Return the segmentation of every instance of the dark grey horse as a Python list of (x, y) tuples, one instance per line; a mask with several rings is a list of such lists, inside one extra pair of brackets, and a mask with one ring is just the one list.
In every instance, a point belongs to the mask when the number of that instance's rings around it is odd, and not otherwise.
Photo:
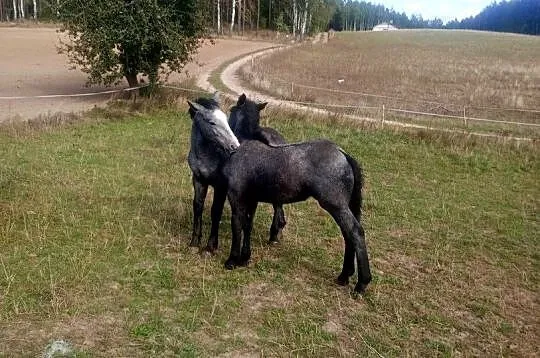
[[(250, 238), (255, 210), (259, 202), (286, 204), (305, 200), (313, 196), (325, 210), (330, 213), (341, 229), (345, 242), (345, 250), (342, 270), (337, 280), (339, 284), (346, 285), (355, 270), (355, 257), (359, 273), (355, 291), (363, 292), (371, 280), (371, 276), (364, 232), (360, 219), (362, 198), (361, 193), (363, 180), (361, 168), (356, 161), (333, 143), (325, 140), (277, 146), (270, 146), (258, 141), (245, 141), (234, 153), (225, 155), (226, 148), (222, 147), (224, 140), (215, 136), (228, 134), (203, 132), (209, 142), (213, 142), (215, 147), (221, 147), (215, 154), (225, 161), (222, 171), (228, 185), (228, 197), (232, 211), (232, 242), (230, 255), (225, 264), (227, 269), (247, 265), (251, 255)], [(258, 104), (246, 100), (244, 106), (233, 108), (231, 117), (236, 116), (236, 111), (242, 111), (246, 114), (258, 109)]]
[(260, 112), (266, 107), (267, 103), (257, 103), (251, 102), (247, 107), (246, 104), (247, 99), (245, 94), (239, 95), (239, 97), (236, 105), (231, 108), (231, 114), (229, 118), (229, 125), (241, 143), (243, 140), (257, 140), (269, 145), (281, 145), (287, 143), (284, 137), (279, 132), (272, 128), (268, 127), (260, 127)]
[[(263, 143), (276, 146), (286, 144), (286, 140), (279, 132), (272, 128), (260, 126), (260, 112), (266, 107), (267, 103), (255, 103), (251, 101), (246, 106), (247, 100), (246, 95), (242, 93), (239, 97), (236, 105), (231, 108), (231, 113), (229, 117), (229, 125), (241, 143), (247, 140), (257, 140)], [(282, 204), (278, 203), (273, 203), (274, 213), (272, 224), (270, 230), (270, 243), (277, 243), (284, 227), (286, 225), (286, 221)]]
[[(239, 143), (227, 122), (227, 116), (220, 110), (217, 92), (212, 99), (202, 98), (196, 99), (196, 104), (190, 103), (189, 111), (192, 121), (191, 145), (188, 162), (193, 174), (194, 199), (193, 204), (193, 230), (190, 245), (196, 247), (200, 247), (202, 234), (202, 215), (209, 184), (214, 188), (214, 198), (211, 210), (211, 230), (209, 239), (205, 250), (209, 252), (215, 251), (218, 246), (218, 238), (219, 226), (226, 197), (227, 189), (227, 183), (221, 172), (221, 167), (232, 151), (238, 147)], [(275, 207), (274, 217), (270, 232), (270, 242), (277, 241), (285, 222), (282, 206)], [(215, 137), (229, 140), (216, 146), (215, 141), (208, 141), (206, 137)], [(274, 138), (279, 141), (280, 134), (268, 128), (268, 138)], [(281, 141), (285, 141), (281, 136)]]

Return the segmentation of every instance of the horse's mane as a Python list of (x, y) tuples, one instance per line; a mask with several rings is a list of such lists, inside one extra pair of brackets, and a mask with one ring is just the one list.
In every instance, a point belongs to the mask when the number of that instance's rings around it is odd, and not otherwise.
[[(194, 101), (207, 109), (219, 109), (219, 104), (214, 98), (210, 98), (200, 97)], [(188, 111), (191, 117), (195, 116), (195, 111), (190, 107)]]

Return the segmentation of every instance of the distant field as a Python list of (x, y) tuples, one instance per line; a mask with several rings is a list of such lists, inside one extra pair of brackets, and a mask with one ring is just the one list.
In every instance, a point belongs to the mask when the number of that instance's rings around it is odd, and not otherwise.
[[(190, 238), (192, 188), (187, 159), (191, 121), (184, 111), (165, 109), (128, 115), (121, 109), (96, 113), (73, 125), (0, 126), (0, 356), (41, 356), (48, 342), (64, 338), (73, 344), (78, 356), (129, 357), (179, 356), (184, 357), (368, 357), (533, 356), (539, 351), (539, 232), (538, 209), (540, 195), (538, 147), (533, 144), (512, 145), (461, 139), (453, 136), (433, 137), (428, 133), (408, 134), (360, 127), (348, 122), (265, 112), (263, 122), (280, 130), (290, 141), (329, 137), (363, 163), (366, 176), (364, 218), (374, 281), (363, 298), (353, 298), (349, 290), (333, 283), (342, 263), (343, 240), (336, 225), (313, 201), (285, 206), (288, 222), (281, 245), (266, 246), (271, 210), (262, 204), (255, 218), (253, 259), (249, 267), (228, 271), (222, 267), (230, 245), (230, 214), (227, 208), (221, 230), (221, 247), (216, 257), (204, 258), (187, 247)], [(205, 211), (206, 231), (210, 210)]]
[[(384, 104), (387, 119), (452, 128), (471, 129), (502, 134), (524, 135), (539, 137), (540, 126), (521, 126), (457, 119), (450, 120), (388, 110), (390, 109), (424, 112), (459, 117), (471, 117), (486, 119), (540, 124), (540, 37), (465, 31), (401, 31), (389, 33), (339, 33), (326, 44), (307, 44), (282, 51), (276, 55), (255, 61), (254, 66), (244, 68), (243, 77), (257, 88), (289, 99), (328, 104), (339, 104), (360, 107), (377, 107), (348, 109), (348, 112), (380, 118)], [(537, 112), (525, 112), (524, 109), (535, 109)]]

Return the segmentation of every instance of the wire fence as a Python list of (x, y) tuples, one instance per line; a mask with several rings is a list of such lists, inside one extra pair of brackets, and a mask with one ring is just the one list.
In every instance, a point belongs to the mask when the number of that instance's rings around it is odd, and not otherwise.
[[(446, 120), (436, 124), (439, 130), (464, 132), (465, 131), (477, 131), (478, 127), (470, 126), (473, 122), (490, 125), (482, 129), (484, 133), (491, 133), (508, 135), (515, 135), (537, 139), (540, 135), (540, 110), (534, 109), (518, 109), (477, 106), (473, 108), (532, 114), (533, 116), (526, 121), (484, 118), (467, 115), (467, 108), (471, 111), (474, 106), (462, 106), (460, 115), (455, 114), (459, 105), (442, 103), (434, 101), (415, 101), (423, 105), (436, 106), (447, 113), (409, 109), (398, 106), (388, 106), (386, 102), (370, 105), (365, 101), (359, 101), (355, 104), (318, 103), (311, 101), (290, 99), (306, 96), (298, 92), (304, 89), (323, 91), (330, 91), (351, 96), (359, 96), (394, 101), (398, 100), (407, 103), (413, 102), (396, 97), (358, 92), (330, 89), (289, 82), (291, 92), (283, 98), (289, 107), (297, 106), (301, 109), (315, 110), (320, 109), (320, 113), (342, 115), (376, 122), (383, 126), (387, 124), (399, 124), (419, 128), (434, 129), (432, 118)], [(27, 96), (0, 96), (0, 123), (7, 118), (30, 118), (60, 112), (70, 113), (88, 110), (94, 107), (104, 105), (129, 93), (134, 93), (147, 85), (137, 87), (82, 93)], [(208, 95), (209, 91), (168, 84), (160, 87), (188, 95)], [(524, 127), (521, 131), (508, 130), (508, 126)]]
[[(478, 130), (506, 135), (511, 134), (536, 138), (540, 137), (540, 108), (532, 108), (493, 106), (478, 104), (470, 104), (448, 103), (437, 101), (405, 98), (389, 95), (318, 86), (293, 82), (265, 72), (252, 61), (250, 66), (245, 66), (239, 73), (242, 78), (252, 84), (257, 90), (276, 95), (285, 100), (303, 105), (308, 105), (328, 108), (340, 113), (351, 114), (380, 120), (382, 123), (386, 120), (450, 129), (455, 128), (459, 130), (474, 131)], [(338, 86), (342, 85), (343, 80), (337, 80)]]

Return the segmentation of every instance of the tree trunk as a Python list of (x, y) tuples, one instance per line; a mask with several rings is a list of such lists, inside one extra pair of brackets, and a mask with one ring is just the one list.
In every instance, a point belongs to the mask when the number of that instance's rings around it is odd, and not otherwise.
[(271, 12), (272, 8), (272, 0), (269, 0), (269, 8), (267, 24), (267, 29), (270, 30), (271, 28), (271, 24), (272, 24), (271, 20), (272, 10)]
[(258, 34), (259, 29), (260, 15), (260, 0), (257, 0), (257, 16), (256, 31), (257, 36)]
[(33, 19), (36, 20), (37, 20), (37, 0), (33, 0)]
[(17, 20), (18, 16), (17, 7), (16, 0), (13, 0), (13, 9), (14, 15), (13, 20)]
[(242, 11), (242, 0), (238, 0), (238, 17), (237, 15), (238, 23), (238, 30), (237, 30), (240, 35), (241, 31), (241, 27)]
[(137, 74), (135, 73), (127, 73), (126, 72), (125, 77), (128, 83), (129, 87), (137, 87), (139, 83), (138, 84)]
[(306, 32), (308, 17), (308, 12), (309, 0), (304, 0), (305, 2), (304, 10), (302, 18), (301, 34), (301, 38), (303, 39)]
[(221, 32), (221, 13), (220, 4), (220, 0), (217, 0), (217, 34), (219, 35)]
[(230, 29), (230, 35), (232, 35), (234, 27), (235, 15), (236, 0), (232, 0), (231, 16)]
[(293, 14), (292, 29), (292, 33), (294, 39), (296, 36), (296, 32), (298, 19), (298, 15), (297, 0), (293, 0), (292, 4), (293, 8)]
[(24, 5), (24, 0), (20, 0), (20, 18), (23, 19), (25, 18)]

